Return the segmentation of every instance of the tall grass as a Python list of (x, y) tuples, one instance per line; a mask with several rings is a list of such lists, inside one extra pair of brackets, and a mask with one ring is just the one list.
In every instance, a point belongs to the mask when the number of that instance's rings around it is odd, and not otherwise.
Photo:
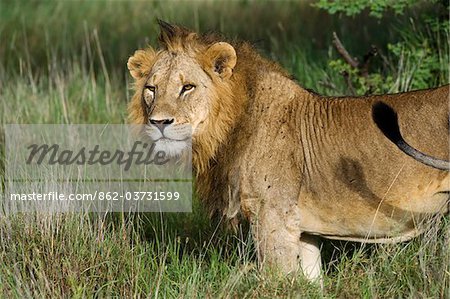
[[(115, 296), (204, 298), (213, 297), (450, 297), (450, 260), (448, 219), (437, 220), (424, 235), (410, 242), (394, 245), (370, 245), (324, 241), (325, 291), (299, 277), (284, 277), (274, 273), (260, 273), (256, 267), (255, 253), (250, 235), (244, 224), (235, 235), (223, 229), (220, 222), (209, 221), (199, 203), (195, 201), (193, 214), (62, 214), (58, 215), (38, 214), (6, 215), (0, 211), (0, 297), (108, 297)], [(1, 123), (124, 123), (130, 94), (126, 60), (137, 48), (156, 44), (157, 30), (155, 19), (160, 18), (203, 31), (212, 29), (223, 32), (227, 37), (249, 40), (266, 56), (278, 61), (292, 73), (301, 85), (326, 94), (340, 94), (347, 88), (338, 75), (328, 68), (328, 60), (336, 55), (330, 47), (332, 30), (336, 30), (355, 55), (362, 55), (371, 43), (384, 45), (402, 40), (398, 27), (408, 28), (408, 17), (422, 12), (412, 11), (407, 15), (380, 21), (362, 16), (354, 18), (339, 18), (310, 7), (308, 2), (227, 2), (207, 1), (185, 2), (90, 2), (72, 1), (50, 2), (0, 2), (0, 83)], [(448, 48), (442, 47), (442, 63), (448, 62)], [(335, 84), (335, 89), (329, 89), (322, 84), (327, 79)], [(2, 166), (0, 173), (4, 182), (4, 170)], [(3, 166), (3, 147), (0, 161)]]

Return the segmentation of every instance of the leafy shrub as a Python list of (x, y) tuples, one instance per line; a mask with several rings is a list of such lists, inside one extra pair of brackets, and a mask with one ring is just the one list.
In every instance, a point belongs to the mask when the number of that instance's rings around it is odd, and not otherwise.
[[(378, 48), (377, 59), (372, 59), (369, 71), (364, 72), (359, 66), (352, 65), (342, 54), (340, 58), (330, 60), (329, 65), (331, 72), (342, 74), (347, 86), (347, 90), (340, 93), (363, 94), (373, 94), (391, 92), (399, 92), (432, 87), (447, 84), (449, 80), (449, 47), (450, 41), (448, 16), (443, 13), (448, 10), (448, 4), (437, 4), (438, 9), (434, 9), (429, 13), (419, 13), (416, 20), (411, 19), (410, 26), (399, 30), (400, 40), (383, 46), (387, 53), (383, 54)], [(338, 13), (344, 13), (349, 16), (362, 13), (365, 9), (369, 10), (369, 15), (380, 19), (391, 9), (396, 13), (400, 13), (410, 7), (420, 5), (424, 1), (368, 1), (364, 0), (352, 1), (333, 1), (321, 0), (315, 5), (326, 10), (331, 14)]]

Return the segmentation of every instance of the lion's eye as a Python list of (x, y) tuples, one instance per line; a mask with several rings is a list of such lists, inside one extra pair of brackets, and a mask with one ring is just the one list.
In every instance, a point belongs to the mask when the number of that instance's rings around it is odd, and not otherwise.
[(154, 99), (155, 93), (156, 88), (153, 86), (146, 86), (144, 89), (143, 93), (143, 97), (145, 102), (149, 107)]
[(195, 85), (191, 84), (187, 84), (183, 86), (181, 91), (180, 94), (180, 95), (195, 88)]
[(153, 86), (148, 85), (144, 87), (153, 93), (155, 92), (156, 88), (157, 87)]

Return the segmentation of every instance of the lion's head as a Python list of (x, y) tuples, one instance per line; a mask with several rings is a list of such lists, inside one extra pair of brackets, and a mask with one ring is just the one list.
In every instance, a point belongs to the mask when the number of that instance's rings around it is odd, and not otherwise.
[(207, 161), (214, 155), (218, 145), (224, 139), (232, 125), (233, 115), (237, 113), (232, 91), (234, 87), (233, 70), (236, 64), (236, 52), (232, 45), (211, 35), (205, 36), (200, 36), (190, 30), (159, 21), (161, 31), (159, 39), (162, 48), (156, 51), (150, 47), (144, 50), (138, 50), (129, 58), (127, 66), (135, 82), (135, 93), (129, 107), (130, 119), (133, 124), (147, 124), (147, 133), (155, 142), (157, 149), (166, 151), (169, 155), (179, 155), (188, 145), (192, 135), (194, 166), (201, 169), (206, 167)]

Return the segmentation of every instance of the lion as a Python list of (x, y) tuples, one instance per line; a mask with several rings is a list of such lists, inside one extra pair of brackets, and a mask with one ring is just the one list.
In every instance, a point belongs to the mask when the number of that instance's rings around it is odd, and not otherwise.
[(147, 125), (149, 134), (155, 142), (175, 156), (191, 145), (184, 140), (192, 132), (192, 162), (196, 177), (196, 191), (211, 215), (219, 215), (235, 223), (242, 218), (248, 220), (257, 249), (259, 264), (274, 267), (286, 273), (301, 271), (309, 280), (321, 280), (320, 238), (380, 243), (399, 242), (411, 239), (423, 231), (425, 219), (449, 213), (449, 117), (448, 110), (449, 86), (397, 94), (356, 97), (325, 97), (301, 88), (281, 66), (264, 58), (247, 42), (230, 42), (215, 34), (199, 34), (186, 28), (160, 21), (160, 49), (149, 48), (136, 51), (126, 64), (135, 82), (135, 93), (129, 105), (130, 123)]

